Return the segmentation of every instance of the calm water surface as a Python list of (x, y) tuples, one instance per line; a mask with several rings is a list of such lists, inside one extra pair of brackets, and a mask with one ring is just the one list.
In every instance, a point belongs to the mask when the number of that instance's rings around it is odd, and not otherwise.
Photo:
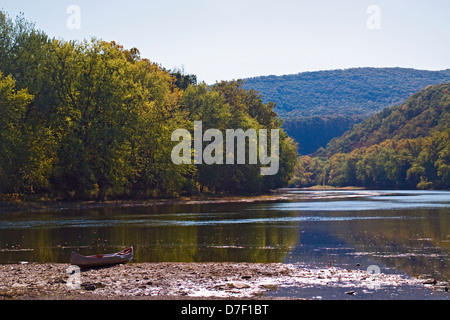
[(450, 253), (450, 191), (304, 191), (286, 190), (289, 200), (273, 203), (178, 205), (131, 208), (125, 208), (29, 213), (0, 213), (0, 263), (16, 263), (20, 261), (45, 262), (68, 262), (72, 249), (84, 254), (120, 251), (124, 246), (133, 245), (136, 251), (135, 262), (210, 262), (214, 261), (306, 263), (321, 266), (331, 265), (353, 267), (358, 264), (363, 268), (374, 263), (382, 268), (413, 275), (429, 275), (443, 281), (450, 281), (449, 263)]

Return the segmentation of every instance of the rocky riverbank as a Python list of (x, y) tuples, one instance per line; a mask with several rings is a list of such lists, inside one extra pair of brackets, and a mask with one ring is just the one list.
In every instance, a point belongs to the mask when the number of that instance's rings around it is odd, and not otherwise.
[[(428, 286), (425, 281), (395, 274), (369, 274), (364, 270), (352, 270), (333, 267), (325, 268), (312, 268), (304, 266), (289, 264), (221, 263), (133, 263), (98, 269), (83, 270), (79, 273), (68, 274), (69, 264), (30, 264), (0, 265), (0, 299), (142, 299), (214, 299), (218, 298), (233, 299), (267, 299), (267, 294), (281, 288), (331, 288), (338, 289), (350, 296), (355, 294), (355, 290), (366, 292), (383, 288), (411, 287), (415, 288)], [(79, 283), (75, 280), (79, 274)], [(312, 298), (307, 296), (295, 298)]]

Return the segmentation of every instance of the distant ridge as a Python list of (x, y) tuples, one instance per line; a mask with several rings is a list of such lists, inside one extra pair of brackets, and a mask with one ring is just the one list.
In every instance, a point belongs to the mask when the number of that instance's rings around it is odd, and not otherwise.
[(309, 72), (279, 76), (263, 76), (244, 79), (244, 88), (258, 91), (262, 94), (264, 102), (272, 101), (276, 103), (276, 111), (285, 121), (284, 128), (299, 144), (299, 151), (303, 154), (314, 153), (319, 147), (325, 147), (330, 140), (341, 135), (355, 124), (384, 109), (401, 103), (418, 91), (428, 86), (450, 82), (450, 69), (438, 71), (430, 71), (396, 67), (398, 68), (356, 68)]

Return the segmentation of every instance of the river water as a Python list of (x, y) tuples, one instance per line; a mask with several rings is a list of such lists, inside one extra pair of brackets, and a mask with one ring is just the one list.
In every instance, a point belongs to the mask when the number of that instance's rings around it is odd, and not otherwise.
[(85, 254), (103, 253), (120, 251), (123, 247), (133, 245), (136, 252), (134, 262), (265, 262), (302, 263), (321, 267), (329, 265), (351, 268), (357, 266), (365, 268), (369, 265), (377, 265), (383, 270), (405, 273), (412, 276), (434, 277), (440, 281), (450, 281), (449, 263), (450, 253), (450, 191), (399, 191), (391, 190), (307, 191), (288, 189), (280, 191), (286, 194), (286, 199), (278, 202), (225, 204), (219, 203), (112, 208), (42, 212), (0, 213), (0, 263), (37, 262), (56, 262), (67, 263), (72, 250)]

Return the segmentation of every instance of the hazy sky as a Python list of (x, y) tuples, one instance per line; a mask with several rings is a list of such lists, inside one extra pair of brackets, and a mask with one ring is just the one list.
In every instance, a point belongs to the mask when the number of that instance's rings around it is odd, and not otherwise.
[[(446, 0), (310, 0), (306, 1), (298, 0), (221, 0), (162, 0), (158, 1), (124, 0), (0, 0), (0, 7), (14, 16), (20, 12), (24, 13), (26, 19), (36, 23), (36, 27), (43, 30), (50, 36), (67, 40), (81, 40), (95, 37), (109, 41), (114, 40), (127, 48), (136, 47), (141, 51), (141, 55), (169, 69), (184, 66), (185, 72), (196, 74), (198, 78), (210, 84), (218, 80), (228, 80), (263, 75), (280, 75), (309, 71), (371, 66), (376, 67), (409, 67), (418, 69), (439, 70), (450, 68), (450, 1)], [(80, 29), (72, 29), (67, 26), (67, 19), (72, 27), (77, 25), (73, 15), (66, 11), (71, 4), (80, 8)]]

